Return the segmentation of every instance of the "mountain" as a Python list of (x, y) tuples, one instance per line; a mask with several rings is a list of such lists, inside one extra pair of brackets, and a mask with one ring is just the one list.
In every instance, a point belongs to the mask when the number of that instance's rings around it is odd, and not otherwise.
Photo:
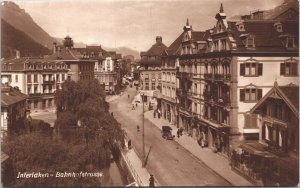
[(116, 47), (118, 48), (104, 47), (103, 45), (103, 49), (105, 49), (107, 51), (117, 51), (115, 52), (120, 53), (123, 55), (121, 56), (133, 55), (135, 59), (140, 59), (140, 53), (137, 51), (127, 47)]
[(8, 1), (4, 1), (2, 2), (1, 3), (1, 7), (2, 19), (15, 28), (25, 33), (35, 41), (48, 48), (51, 49), (53, 45), (53, 41), (57, 41), (52, 37), (46, 32), (38, 25), (35, 22), (32, 18), (25, 10), (20, 8), (18, 5), (13, 2)]
[(1, 20), (1, 58), (10, 58), (15, 57), (16, 51), (16, 50), (20, 50), (21, 57), (24, 56), (36, 56), (45, 55), (50, 53), (49, 49), (36, 42), (32, 39), (25, 33), (15, 28), (8, 23), (2, 19)]
[[(283, 12), (289, 9), (289, 8), (293, 8), (298, 11), (299, 11), (299, 5), (297, 0), (284, 0), (283, 3), (278, 6), (275, 7), (275, 8), (267, 10), (261, 10), (264, 11), (264, 19), (271, 19), (277, 16), (279, 14), (277, 13)], [(242, 15), (236, 15), (231, 17), (230, 16), (229, 20), (240, 20)], [(250, 13), (246, 13), (243, 15), (248, 14)]]

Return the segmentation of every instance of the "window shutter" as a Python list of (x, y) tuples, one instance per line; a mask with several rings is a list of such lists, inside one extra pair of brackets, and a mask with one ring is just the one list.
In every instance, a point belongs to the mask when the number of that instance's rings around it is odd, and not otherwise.
[(266, 136), (265, 133), (266, 135), (265, 130), (266, 128), (264, 124), (262, 126), (262, 140), (265, 140)]
[(262, 97), (262, 89), (257, 89), (257, 100), (260, 100)]
[(240, 75), (243, 76), (245, 75), (245, 64), (240, 64)]
[(297, 74), (298, 76), (298, 63), (291, 63), (291, 67), (292, 75), (296, 76)]
[(280, 66), (280, 75), (285, 75), (285, 63), (281, 63)]
[(245, 101), (245, 89), (240, 89), (240, 101)]
[(258, 63), (258, 76), (262, 76), (263, 74), (263, 64), (262, 63)]

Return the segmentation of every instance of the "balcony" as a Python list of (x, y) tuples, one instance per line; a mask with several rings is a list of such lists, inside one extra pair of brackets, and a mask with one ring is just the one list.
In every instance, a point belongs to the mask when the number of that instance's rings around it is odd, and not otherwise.
[(54, 84), (55, 82), (55, 80), (45, 80), (44, 79), (43, 84)]
[(219, 104), (225, 106), (231, 105), (230, 104), (230, 96), (226, 94), (223, 94), (220, 98), (219, 96), (218, 103)]
[(183, 93), (182, 89), (176, 89), (176, 95), (178, 96), (182, 96), (183, 94)]
[(231, 74), (215, 74), (214, 78), (216, 79), (214, 80), (223, 81), (230, 81), (231, 77)]
[(40, 93), (29, 93), (29, 97), (39, 97), (43, 94)]
[(205, 91), (204, 90), (203, 95), (205, 100), (208, 100), (212, 99), (212, 95), (211, 92)]
[(211, 73), (205, 73), (204, 76), (205, 79), (213, 79), (213, 74)]

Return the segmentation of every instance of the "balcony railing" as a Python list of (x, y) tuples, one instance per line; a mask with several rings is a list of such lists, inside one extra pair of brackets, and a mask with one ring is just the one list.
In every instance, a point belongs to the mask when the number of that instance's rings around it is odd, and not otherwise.
[(42, 95), (41, 93), (29, 93), (29, 96), (32, 97), (38, 97)]
[(43, 84), (54, 84), (55, 82), (54, 78), (53, 80), (45, 80), (44, 79)]
[(215, 80), (224, 81), (230, 81), (231, 77), (231, 74), (215, 74), (214, 78), (215, 76)]

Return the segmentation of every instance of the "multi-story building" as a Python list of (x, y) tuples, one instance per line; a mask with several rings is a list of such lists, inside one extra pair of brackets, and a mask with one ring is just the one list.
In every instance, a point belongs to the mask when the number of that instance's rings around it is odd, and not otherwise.
[(117, 83), (118, 85), (119, 72), (117, 64), (117, 61), (122, 58), (120, 53), (119, 55), (115, 52), (108, 52), (104, 50), (101, 46), (88, 46), (85, 48), (75, 48), (76, 51), (80, 52), (80, 54), (84, 57), (82, 58), (96, 60), (97, 62), (95, 63), (94, 72), (95, 77), (100, 83), (100, 84), (104, 85), (104, 88), (107, 93), (113, 93), (116, 91)]
[(222, 4), (220, 10), (216, 15), (216, 26), (202, 33), (199, 41), (192, 40), (192, 31), (190, 27), (184, 27), (186, 42), (184, 39), (181, 45), (181, 56), (179, 56), (180, 67), (177, 76), (179, 79), (179, 89), (177, 89), (177, 94), (179, 101), (179, 125), (184, 127), (192, 135), (199, 139), (205, 139), (208, 143), (208, 147), (212, 148), (216, 151), (221, 151), (225, 153), (229, 152), (229, 136), (237, 135), (237, 138), (249, 139), (258, 137), (259, 128), (245, 120), (248, 116), (249, 110), (272, 88), (272, 84), (276, 79), (279, 85), (285, 85), (291, 83), (298, 84), (298, 63), (299, 59), (298, 46), (298, 22), (293, 20), (279, 20), (249, 19), (238, 21), (227, 21)]
[(139, 70), (140, 78), (140, 88), (141, 92), (144, 96), (144, 101), (150, 101), (155, 98), (156, 99), (160, 99), (159, 92), (160, 94), (161, 88), (161, 78), (162, 80), (161, 69), (162, 61), (161, 57), (167, 47), (163, 44), (161, 36), (157, 36), (156, 39), (156, 43), (146, 52), (141, 52), (141, 57)]
[(23, 93), (29, 96), (27, 100), (27, 104), (29, 109), (42, 109), (54, 106), (54, 92), (61, 87), (61, 85), (67, 77), (68, 68), (66, 64), (62, 62), (50, 61), (45, 59), (25, 58), (17, 58), (10, 60), (3, 60), (1, 67), (1, 78), (4, 82), (8, 82), (10, 86), (16, 87)]
[(67, 65), (68, 73), (67, 78), (74, 81), (93, 79), (94, 79), (94, 68), (95, 64), (97, 61), (93, 59), (90, 59), (89, 56), (85, 56), (85, 55), (80, 53), (76, 48), (73, 48), (73, 41), (71, 37), (67, 36), (63, 42), (63, 46), (57, 46), (54, 42), (54, 45), (53, 54), (45, 58), (45, 60), (53, 62), (59, 62), (64, 63)]
[[(258, 185), (273, 186), (296, 186), (299, 182), (299, 86), (292, 84), (280, 87), (276, 81), (273, 88), (266, 93), (256, 104), (250, 111), (250, 117), (246, 120), (259, 127), (259, 139), (255, 142), (248, 142), (241, 144), (238, 151), (232, 157), (232, 168), (246, 176)], [(241, 158), (240, 156), (245, 156)], [(242, 160), (237, 160), (239, 158)]]
[[(19, 131), (23, 128), (22, 125), (22, 121), (26, 114), (26, 100), (28, 96), (22, 93), (16, 88), (14, 88), (8, 85), (8, 82), (4, 83), (2, 83), (1, 88), (1, 139), (9, 133), (15, 132), (13, 133), (15, 133)], [(5, 79), (1, 81), (5, 81)]]

